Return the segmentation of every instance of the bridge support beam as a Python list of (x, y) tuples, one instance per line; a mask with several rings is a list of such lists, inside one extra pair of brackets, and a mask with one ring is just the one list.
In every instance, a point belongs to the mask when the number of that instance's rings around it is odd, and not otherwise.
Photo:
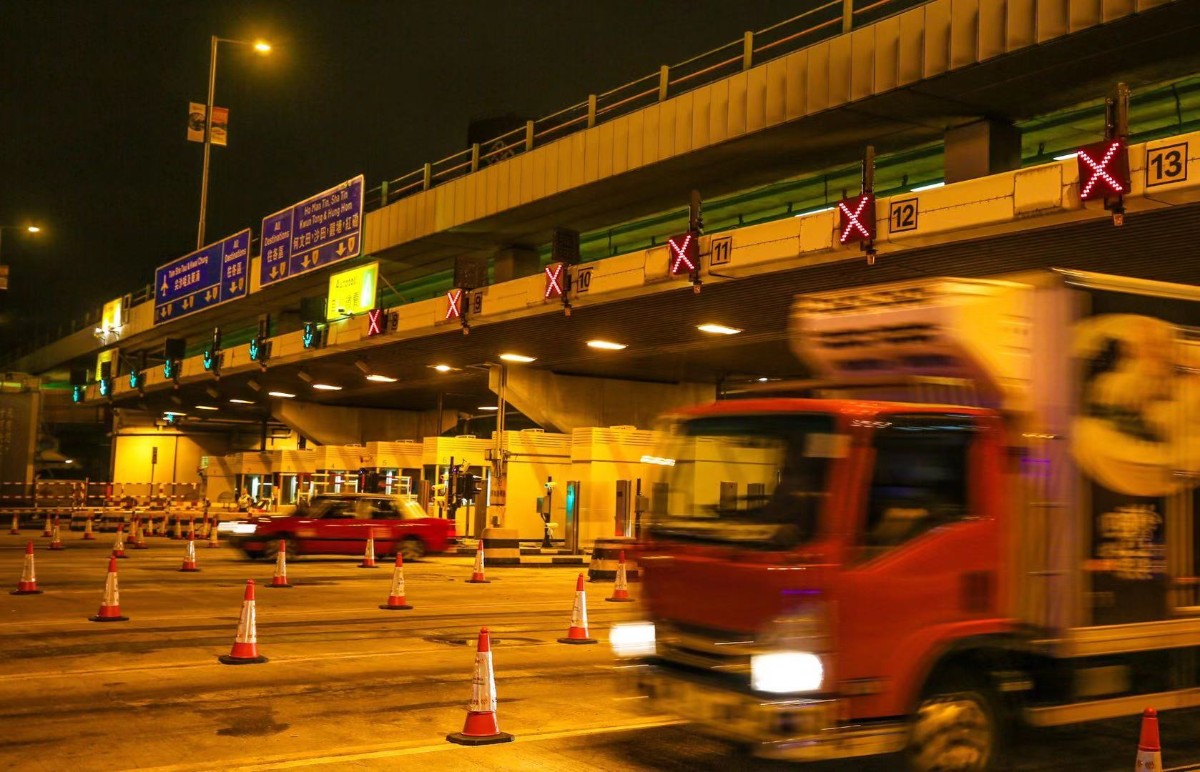
[[(716, 385), (699, 383), (657, 383), (577, 376), (562, 375), (520, 367), (508, 367), (505, 388), (505, 401), (548, 431), (569, 433), (575, 428), (622, 425), (650, 428), (657, 417), (670, 410), (716, 399)], [(499, 368), (494, 368), (491, 373), (489, 386), (495, 393), (499, 388)]]
[(427, 436), (435, 436), (456, 424), (457, 414), (453, 411), (444, 411), (442, 418), (443, 426), (438, 426), (438, 411), (414, 411), (330, 406), (281, 400), (273, 409), (273, 416), (301, 436), (321, 445), (339, 445), (363, 443), (371, 441), (420, 440)]
[(947, 131), (945, 136), (944, 167), (944, 177), (947, 184), (973, 179), (1002, 172), (1018, 169), (1021, 163), (1021, 133), (1017, 127), (1005, 120), (983, 119)]

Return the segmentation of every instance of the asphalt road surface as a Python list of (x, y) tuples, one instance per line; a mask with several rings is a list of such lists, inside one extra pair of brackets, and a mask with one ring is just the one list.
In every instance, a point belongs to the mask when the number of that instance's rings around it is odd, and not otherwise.
[[(357, 569), (355, 559), (294, 559), (288, 572), (295, 589), (267, 589), (273, 565), (249, 562), (229, 548), (196, 547), (201, 573), (180, 573), (184, 543), (157, 538), (119, 563), (120, 605), (129, 622), (102, 624), (87, 621), (99, 608), (112, 535), (84, 543), (77, 532), (65, 534), (66, 551), (50, 552), (38, 529), (21, 537), (0, 535), (0, 578), (15, 589), (26, 540), (35, 540), (38, 584), (44, 595), (0, 597), (0, 770), (253, 770), (282, 769), (563, 770), (781, 770), (795, 767), (751, 759), (737, 747), (697, 735), (668, 716), (649, 714), (619, 676), (605, 640), (611, 623), (638, 615), (636, 604), (605, 604), (611, 584), (587, 585), (591, 628), (599, 646), (566, 646), (555, 641), (567, 631), (577, 568), (492, 568), (492, 584), (470, 585), (471, 559), (435, 557), (404, 567), (410, 611), (378, 611), (388, 592), (392, 568)], [(1129, 770), (1133, 764), (1137, 738), (1137, 718), (1026, 735), (1012, 752), (1013, 770)], [(501, 729), (517, 736), (512, 744), (468, 749), (445, 741), (445, 734), (461, 730), (470, 693), (475, 637), (484, 624), (492, 630)], [(1176, 712), (1161, 716), (1165, 767), (1183, 770), (1200, 761), (1200, 712)], [(269, 663), (227, 667), (216, 660), (231, 649), (247, 578), (257, 581), (257, 645)], [(897, 769), (896, 759), (813, 766), (822, 772)]]

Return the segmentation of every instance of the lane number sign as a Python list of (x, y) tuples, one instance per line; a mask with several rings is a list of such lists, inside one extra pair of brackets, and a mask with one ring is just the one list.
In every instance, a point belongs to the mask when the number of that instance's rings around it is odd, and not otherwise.
[(899, 200), (890, 201), (889, 214), (889, 233), (896, 233), (916, 230), (918, 226), (918, 198), (913, 198)]
[(1147, 149), (1146, 167), (1146, 187), (1151, 187), (1187, 181), (1188, 142), (1184, 142)]
[(710, 265), (715, 266), (727, 265), (731, 262), (732, 244), (732, 236), (726, 236), (712, 239)]

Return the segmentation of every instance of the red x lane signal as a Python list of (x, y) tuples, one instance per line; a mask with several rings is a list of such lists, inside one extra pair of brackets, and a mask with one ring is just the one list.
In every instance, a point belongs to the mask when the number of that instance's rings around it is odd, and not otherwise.
[(1120, 137), (1080, 147), (1077, 154), (1080, 185), (1080, 200), (1085, 201), (1094, 199), (1121, 196), (1129, 190), (1129, 168), (1127, 147)]
[(544, 300), (548, 300), (562, 297), (565, 292), (566, 264), (559, 262), (548, 265), (544, 270), (546, 284), (544, 296)]
[(463, 289), (453, 289), (447, 293), (448, 307), (443, 320), (460, 319), (462, 318)]
[(699, 263), (698, 256), (698, 234), (693, 231), (682, 235), (672, 237), (668, 239), (669, 263), (669, 272), (672, 276), (696, 273)]
[(384, 319), (385, 321), (384, 309), (380, 308), (369, 310), (367, 316), (368, 324), (367, 337), (383, 334)]
[(876, 233), (875, 210), (875, 201), (872, 193), (864, 192), (858, 196), (841, 200), (838, 204), (839, 224), (839, 244), (845, 244), (874, 241)]

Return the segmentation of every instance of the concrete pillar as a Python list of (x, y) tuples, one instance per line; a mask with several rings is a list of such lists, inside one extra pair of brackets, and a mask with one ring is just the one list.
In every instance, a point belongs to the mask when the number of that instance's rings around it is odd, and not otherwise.
[(540, 269), (540, 263), (539, 256), (536, 250), (523, 247), (508, 247), (496, 253), (494, 260), (493, 282), (498, 283), (538, 273)]
[(1021, 131), (1009, 122), (988, 119), (984, 119), (948, 130), (945, 136), (944, 175), (947, 184), (972, 179), (1019, 168), (1021, 160)]
[(443, 418), (444, 426), (437, 426), (437, 411), (411, 411), (330, 406), (289, 401), (280, 401), (271, 411), (274, 417), (302, 436), (321, 445), (344, 445), (377, 441), (420, 440), (427, 436), (435, 436), (455, 424), (458, 415), (449, 411)]
[[(697, 383), (651, 383), (612, 379), (560, 375), (524, 367), (509, 367), (505, 395), (508, 403), (548, 431), (568, 433), (577, 428), (631, 425), (640, 428), (650, 428), (658, 416), (672, 409), (715, 400), (716, 385)], [(489, 386), (494, 392), (499, 388), (498, 371), (492, 370)]]

